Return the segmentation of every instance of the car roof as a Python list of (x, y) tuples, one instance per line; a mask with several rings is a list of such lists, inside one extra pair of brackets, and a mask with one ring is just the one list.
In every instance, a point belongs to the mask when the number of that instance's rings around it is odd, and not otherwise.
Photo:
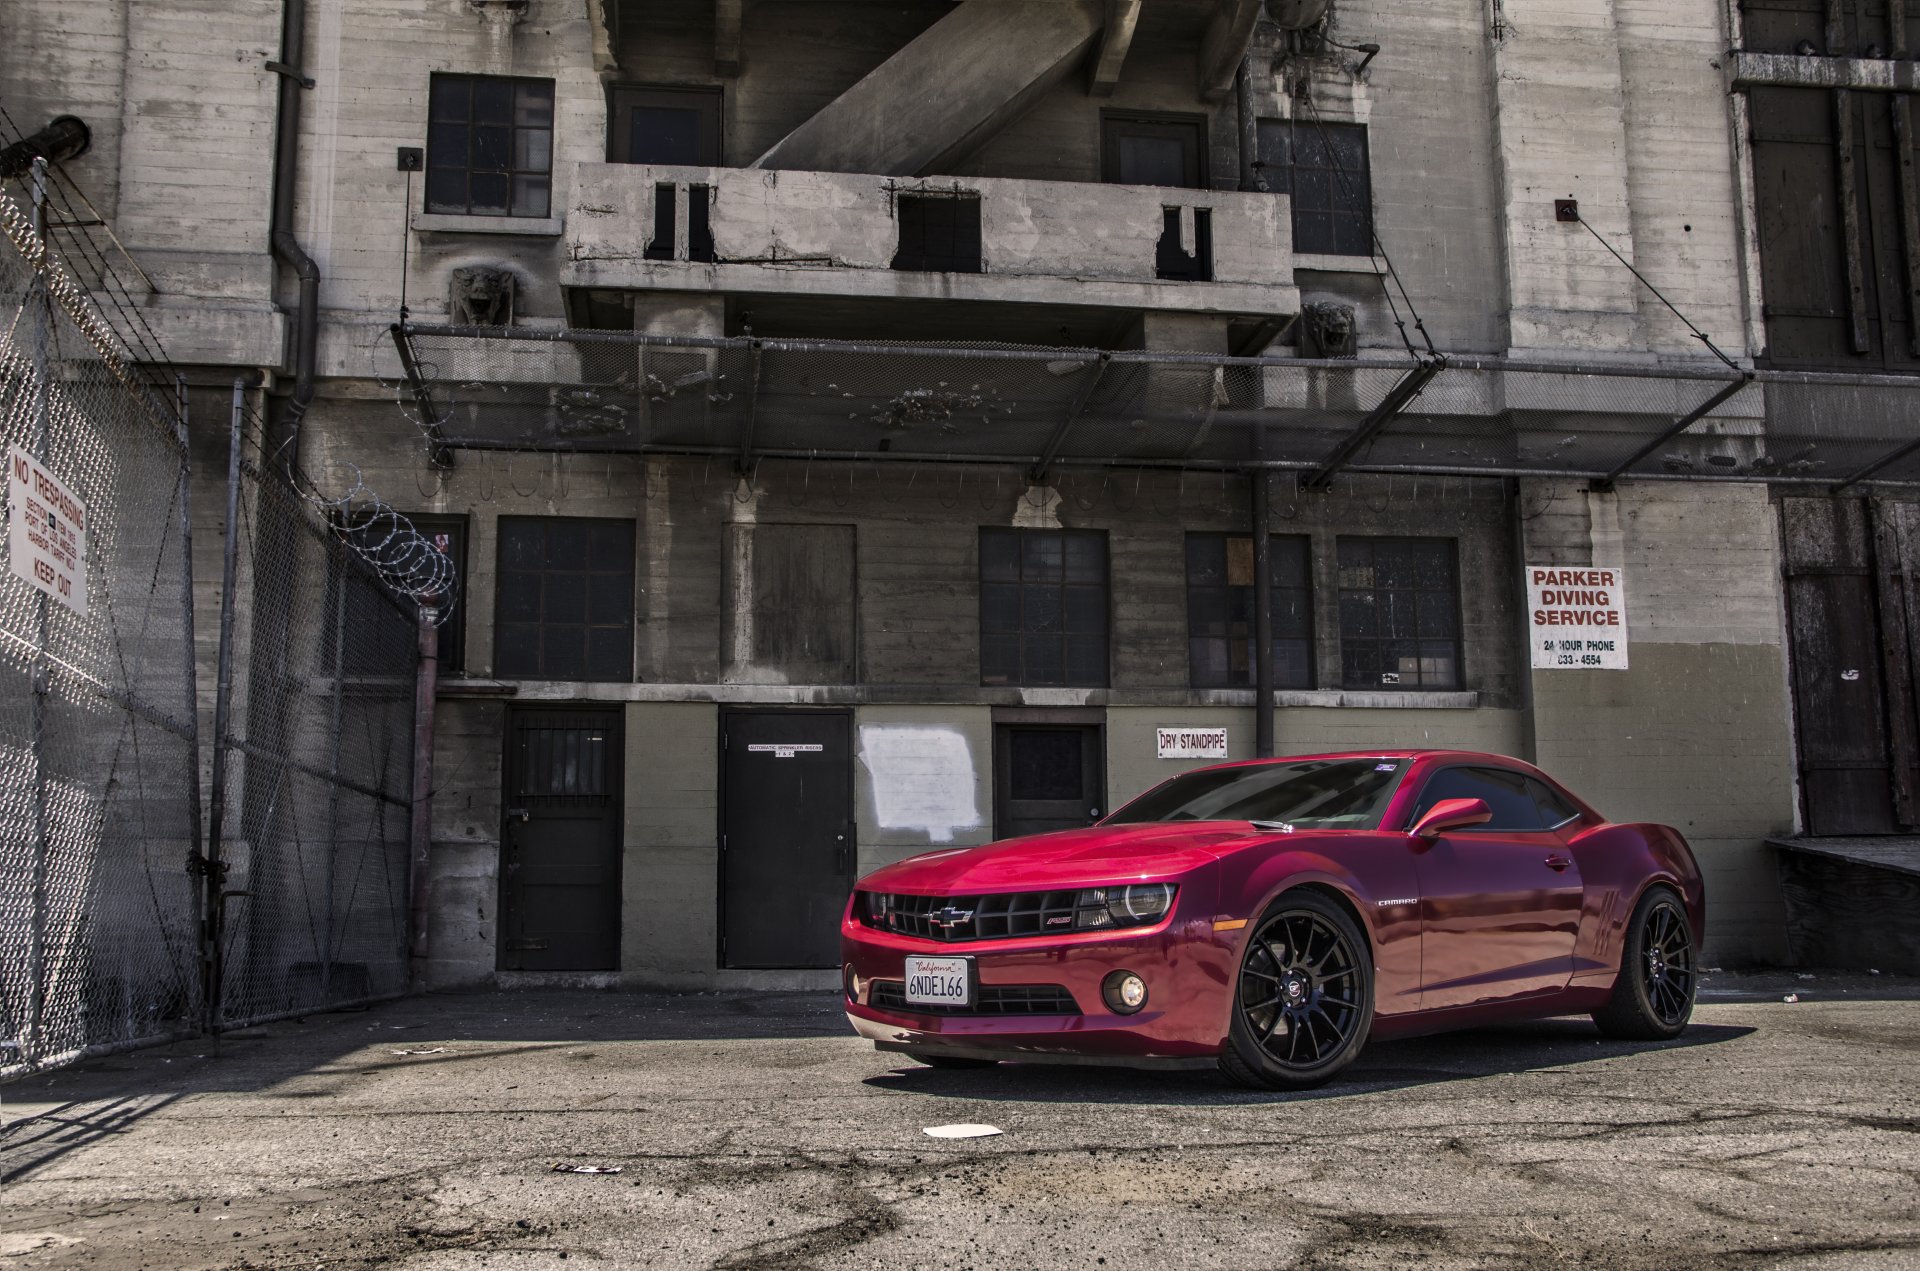
[(1288, 755), (1232, 761), (1207, 766), (1207, 768), (1230, 768), (1310, 761), (1373, 759), (1413, 760), (1422, 759), (1512, 766), (1531, 772), (1539, 771), (1535, 766), (1515, 757), (1489, 752), (1433, 748), (1383, 747), (1346, 751)]

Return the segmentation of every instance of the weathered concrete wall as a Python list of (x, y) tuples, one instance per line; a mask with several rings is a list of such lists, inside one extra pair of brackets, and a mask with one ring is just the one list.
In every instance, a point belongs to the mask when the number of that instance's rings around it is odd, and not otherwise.
[(620, 966), (624, 977), (637, 983), (660, 984), (710, 976), (716, 962), (719, 854), (717, 848), (718, 708), (709, 702), (632, 703), (626, 707), (623, 886)]
[[(938, 846), (987, 843), (993, 839), (993, 734), (990, 708), (961, 706), (868, 706), (855, 711), (856, 755), (854, 806), (858, 839), (858, 874)], [(947, 825), (919, 825), (925, 818), (893, 810), (902, 800), (888, 797), (877, 786), (892, 775), (872, 751), (882, 739), (874, 734), (900, 728), (937, 730), (957, 736), (965, 749), (969, 779), (961, 782), (958, 763), (954, 770), (956, 797), (938, 801), (972, 805), (967, 820)], [(960, 812), (957, 807), (937, 820)]]
[[(1284, 197), (1233, 192), (1011, 180), (995, 177), (915, 179), (800, 171), (766, 174), (734, 169), (586, 163), (576, 169), (560, 280), (567, 286), (752, 292), (794, 290), (794, 270), (805, 271), (807, 291), (821, 295), (1060, 303), (1062, 286), (1071, 286), (1075, 302), (1087, 305), (1286, 313), (1294, 308), (1288, 203)], [(898, 246), (897, 201), (901, 195), (976, 195), (980, 202), (982, 272), (974, 275), (891, 270)], [(676, 186), (676, 211), (684, 243), (688, 188), (697, 184), (710, 188), (709, 222), (719, 263), (647, 260), (658, 184)], [(1156, 250), (1168, 206), (1210, 210), (1214, 279), (1200, 285), (1156, 278)]]
[(1740, 487), (1623, 487), (1619, 494), (1597, 496), (1569, 483), (1528, 483), (1522, 498), (1528, 564), (1616, 564), (1625, 570), (1630, 669), (1626, 671), (1532, 671), (1533, 718), (1538, 761), (1616, 820), (1670, 823), (1687, 835), (1701, 863), (1708, 891), (1707, 956), (1731, 962), (1785, 958), (1784, 913), (1765, 837), (1794, 829), (1795, 801), (1774, 510), (1763, 489)]

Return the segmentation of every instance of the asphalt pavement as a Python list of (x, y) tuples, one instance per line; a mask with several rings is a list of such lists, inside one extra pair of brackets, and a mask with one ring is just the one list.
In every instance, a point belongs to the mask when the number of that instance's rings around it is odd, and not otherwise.
[[(0, 1268), (197, 1268), (904, 1267), (1489, 1267), (1558, 1265), (1631, 1268), (1920, 1267), (1920, 980), (1790, 974), (1707, 977), (1693, 1027), (1673, 1044), (1606, 1042), (1586, 1020), (1559, 1020), (1372, 1046), (1336, 1085), (1302, 1095), (1245, 1093), (1209, 1075), (1011, 1065), (984, 1071), (933, 1071), (876, 1052), (850, 1034), (832, 996), (540, 992), (432, 996), (249, 1029), (223, 1038), (107, 1057), (0, 1087)], [(991, 1138), (933, 1139), (925, 1129), (969, 1122), (999, 1129)]]

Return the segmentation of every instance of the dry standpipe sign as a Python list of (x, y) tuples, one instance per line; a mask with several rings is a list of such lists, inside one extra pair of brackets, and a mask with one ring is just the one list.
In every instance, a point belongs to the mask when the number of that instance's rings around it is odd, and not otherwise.
[(1539, 669), (1628, 669), (1628, 634), (1624, 600), (1623, 572), (1615, 568), (1528, 566), (1526, 571), (1532, 668)]
[(87, 511), (84, 503), (23, 449), (12, 447), (8, 467), (9, 551), (11, 571), (82, 617), (87, 613), (85, 571)]

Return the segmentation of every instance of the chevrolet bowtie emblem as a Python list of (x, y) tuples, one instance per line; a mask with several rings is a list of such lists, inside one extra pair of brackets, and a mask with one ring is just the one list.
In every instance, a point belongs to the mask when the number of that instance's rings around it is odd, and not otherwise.
[(950, 905), (929, 914), (929, 922), (934, 926), (950, 930), (971, 921), (975, 911), (971, 909), (962, 909)]

